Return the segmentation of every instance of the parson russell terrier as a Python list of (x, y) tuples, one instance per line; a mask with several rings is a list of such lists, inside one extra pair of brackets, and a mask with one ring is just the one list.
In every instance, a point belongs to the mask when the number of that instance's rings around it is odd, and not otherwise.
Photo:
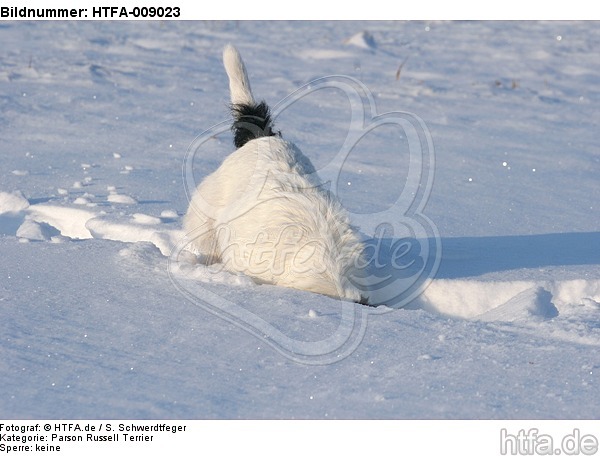
[(234, 273), (243, 273), (258, 282), (310, 291), (346, 300), (367, 304), (368, 298), (352, 281), (353, 276), (363, 262), (363, 245), (349, 221), (348, 215), (336, 197), (324, 188), (310, 160), (293, 144), (282, 139), (279, 132), (274, 132), (269, 108), (264, 101), (258, 103), (254, 100), (244, 64), (237, 50), (229, 44), (223, 51), (223, 61), (229, 80), (233, 121), (232, 129), (237, 150), (227, 157), (216, 171), (206, 177), (196, 189), (184, 219), (184, 228), (188, 234), (191, 249), (205, 264), (222, 263), (224, 269)]

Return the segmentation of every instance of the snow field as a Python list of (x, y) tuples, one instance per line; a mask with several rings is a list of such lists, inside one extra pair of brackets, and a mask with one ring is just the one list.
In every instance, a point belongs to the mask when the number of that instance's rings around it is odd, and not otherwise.
[[(597, 145), (600, 62), (592, 57), (600, 44), (599, 28), (593, 23), (413, 22), (259, 23), (207, 22), (57, 23), (8, 23), (0, 25), (0, 87), (0, 253), (0, 415), (13, 418), (598, 418), (597, 377), (600, 367), (600, 219), (596, 197), (600, 164)], [(442, 246), (440, 268), (422, 294), (403, 309), (349, 307), (327, 297), (264, 285), (200, 264), (191, 254), (170, 255), (182, 238), (180, 218), (188, 206), (181, 174), (187, 148), (200, 133), (227, 118), (227, 85), (220, 58), (223, 45), (236, 43), (246, 61), (254, 93), (273, 105), (304, 84), (326, 75), (350, 75), (371, 89), (379, 114), (397, 110), (417, 113), (427, 124), (435, 145), (435, 180), (424, 213), (438, 228)], [(403, 190), (406, 178), (405, 136), (384, 128), (360, 141), (345, 160), (333, 185), (354, 221), (389, 208)], [(327, 168), (347, 134), (350, 116), (348, 99), (339, 91), (322, 90), (295, 103), (278, 115), (275, 127), (300, 146), (319, 170)], [(299, 347), (327, 346), (338, 334), (349, 334), (348, 350), (333, 353), (332, 363), (300, 363), (283, 354), (282, 337)], [(224, 134), (213, 137), (193, 164), (196, 181), (215, 169), (231, 151), (231, 138)], [(215, 296), (237, 307), (229, 319), (200, 297)], [(253, 327), (235, 316), (246, 315), (257, 325)], [(406, 215), (393, 213), (394, 222)]]

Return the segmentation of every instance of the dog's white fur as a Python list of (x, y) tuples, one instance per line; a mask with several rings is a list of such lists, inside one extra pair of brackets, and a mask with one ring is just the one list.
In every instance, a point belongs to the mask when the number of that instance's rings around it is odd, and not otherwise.
[[(193, 252), (203, 256), (206, 263), (220, 262), (229, 271), (248, 275), (258, 282), (300, 289), (358, 302), (365, 302), (365, 298), (350, 279), (362, 253), (362, 244), (350, 224), (346, 212), (333, 194), (323, 188), (312, 164), (296, 146), (276, 136), (265, 136), (252, 139), (227, 157), (218, 169), (203, 180), (192, 197), (184, 222)], [(230, 45), (225, 48), (223, 57), (230, 84), (232, 105), (255, 103), (243, 62), (236, 49)]]
[(229, 78), (229, 82), (231, 101), (233, 105), (242, 104), (253, 104), (255, 101), (251, 89), (245, 66), (237, 49), (231, 45), (227, 45), (223, 52), (223, 61), (227, 74)]

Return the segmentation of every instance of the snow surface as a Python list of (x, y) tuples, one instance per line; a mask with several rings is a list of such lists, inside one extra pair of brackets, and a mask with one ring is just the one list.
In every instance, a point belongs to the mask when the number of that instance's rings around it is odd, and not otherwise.
[[(598, 378), (600, 374), (600, 216), (598, 204), (600, 93), (600, 30), (595, 23), (413, 22), (268, 22), (6, 22), (0, 25), (0, 360), (0, 417), (14, 418), (599, 418)], [(181, 246), (181, 216), (188, 206), (183, 171), (190, 145), (199, 134), (227, 119), (228, 88), (220, 53), (228, 41), (237, 45), (246, 61), (254, 93), (274, 106), (297, 88), (325, 75), (349, 75), (370, 88), (378, 112), (407, 111), (424, 119), (435, 145), (435, 176), (424, 214), (439, 231), (442, 248), (429, 253), (442, 259), (436, 274), (422, 294), (402, 309), (370, 308), (304, 292), (264, 285), (199, 264)], [(385, 126), (361, 139), (342, 164), (334, 188), (364, 233), (370, 213), (386, 213), (392, 223), (405, 215), (394, 206), (410, 179), (406, 160), (396, 150), (408, 140)], [(276, 125), (325, 172), (347, 135), (351, 111), (344, 92), (331, 89), (310, 93), (279, 113)], [(221, 131), (196, 155), (192, 167), (198, 179), (215, 169), (232, 148), (230, 135)]]

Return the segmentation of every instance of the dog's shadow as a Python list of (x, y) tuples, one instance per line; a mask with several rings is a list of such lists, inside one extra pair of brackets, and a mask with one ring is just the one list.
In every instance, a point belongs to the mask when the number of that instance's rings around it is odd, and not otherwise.
[(440, 265), (436, 277), (442, 279), (466, 279), (492, 273), (496, 273), (514, 270), (535, 269), (541, 271), (545, 269), (595, 265), (600, 265), (600, 232), (582, 232), (578, 233), (555, 233), (528, 235), (442, 238), (443, 249)]
[(368, 298), (367, 304), (371, 306), (387, 305), (393, 307), (400, 307), (410, 300), (410, 296), (416, 296), (426, 283), (427, 279), (435, 273), (435, 257), (431, 251), (429, 240), (422, 241), (412, 237), (397, 238), (389, 237), (375, 237), (363, 239), (364, 251), (352, 275), (351, 280)]
[[(397, 238), (387, 237), (365, 239), (365, 264), (358, 268), (354, 279), (358, 285), (367, 289), (371, 297), (369, 304), (397, 307), (402, 298), (408, 299), (409, 291), (416, 292), (419, 284), (422, 292), (431, 279), (466, 280), (481, 280), (481, 276), (516, 277), (522, 270), (531, 270), (543, 276), (549, 269), (600, 266), (600, 232), (584, 232), (580, 233), (558, 233), (531, 235), (441, 238), (438, 243), (442, 249), (425, 252), (422, 246), (435, 245), (433, 239)], [(439, 265), (428, 270), (428, 265)]]

